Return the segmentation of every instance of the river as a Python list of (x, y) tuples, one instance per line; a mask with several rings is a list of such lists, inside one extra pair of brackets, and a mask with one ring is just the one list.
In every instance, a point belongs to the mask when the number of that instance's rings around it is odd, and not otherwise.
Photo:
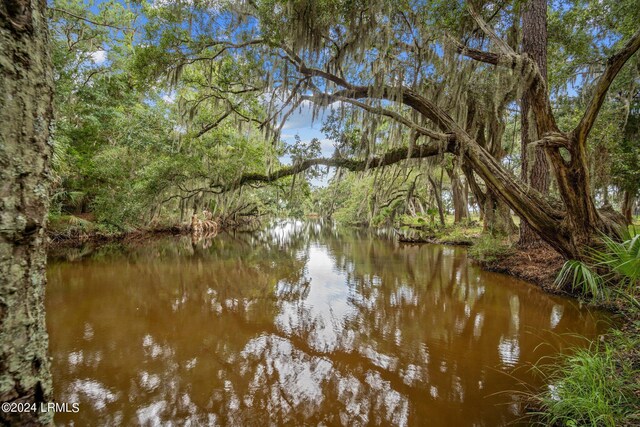
[(63, 403), (79, 403), (79, 412), (56, 413), (56, 425), (219, 425), (242, 426), (295, 425), (374, 425), (487, 426), (524, 423), (522, 394), (543, 386), (531, 366), (573, 346), (587, 344), (578, 335), (593, 338), (607, 328), (608, 316), (579, 306), (578, 301), (546, 294), (532, 285), (504, 275), (483, 271), (473, 264), (462, 247), (403, 244), (372, 232), (345, 229), (316, 222), (281, 221), (258, 233), (220, 234), (215, 239), (195, 242), (188, 237), (167, 237), (140, 244), (71, 249), (50, 256), (46, 304), (55, 399)]

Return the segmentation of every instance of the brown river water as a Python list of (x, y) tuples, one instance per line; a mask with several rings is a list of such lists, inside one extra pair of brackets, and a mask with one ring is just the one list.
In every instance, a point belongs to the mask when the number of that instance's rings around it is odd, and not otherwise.
[(169, 237), (131, 246), (110, 245), (95, 249), (75, 249), (51, 255), (48, 271), (47, 313), (55, 397), (58, 402), (80, 404), (79, 413), (56, 413), (57, 425), (192, 425), (266, 426), (273, 425), (386, 425), (471, 426), (524, 425), (522, 394), (544, 386), (531, 367), (575, 345), (587, 345), (578, 335), (593, 337), (607, 329), (607, 315), (581, 308), (576, 301), (546, 294), (529, 284), (504, 275), (482, 271), (468, 259), (465, 249), (438, 245), (405, 245), (369, 232), (348, 230), (311, 222), (280, 222), (257, 234), (220, 235), (209, 241), (193, 242), (187, 237)]

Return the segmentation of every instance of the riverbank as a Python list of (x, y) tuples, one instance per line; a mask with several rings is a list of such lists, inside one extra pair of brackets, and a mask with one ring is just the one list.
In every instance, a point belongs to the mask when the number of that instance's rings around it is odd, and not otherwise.
[(137, 242), (151, 239), (158, 236), (167, 235), (180, 235), (189, 234), (188, 228), (176, 225), (172, 226), (138, 229), (116, 232), (94, 230), (90, 231), (60, 233), (55, 231), (48, 230), (47, 234), (49, 248), (64, 247), (76, 247), (88, 244), (105, 244), (115, 242)]
[[(523, 279), (538, 286), (548, 293), (564, 294), (577, 298), (584, 304), (616, 313), (621, 320), (621, 325), (589, 342), (586, 348), (571, 350), (543, 363), (536, 364), (534, 368), (547, 384), (546, 388), (526, 396), (527, 404), (533, 422), (545, 425), (564, 425), (625, 426), (640, 425), (640, 307), (637, 288), (639, 272), (633, 272), (627, 277), (620, 276), (619, 280), (628, 284), (625, 291), (611, 292), (605, 298), (580, 293), (586, 287), (574, 286), (570, 293), (555, 286), (556, 279), (562, 270), (565, 260), (547, 244), (541, 244), (532, 248), (523, 249), (516, 246), (514, 238), (495, 238), (483, 234), (475, 224), (448, 227), (427, 236), (416, 236), (419, 232), (404, 241), (469, 246), (469, 256), (485, 270), (494, 271)], [(637, 263), (638, 252), (630, 242), (627, 246), (631, 256), (626, 262)], [(617, 286), (609, 280), (608, 286)], [(580, 279), (574, 275), (574, 281)]]
[(472, 221), (466, 224), (451, 225), (441, 229), (427, 231), (417, 227), (406, 227), (401, 231), (396, 231), (399, 241), (412, 244), (427, 243), (469, 247), (469, 254), (472, 259), (485, 270), (506, 274), (532, 283), (551, 293), (560, 293), (553, 285), (556, 278), (564, 263), (563, 258), (554, 250), (544, 243), (529, 249), (521, 249), (516, 246), (517, 237), (511, 236), (500, 238), (491, 237), (483, 233), (482, 225), (476, 221)]
[[(114, 242), (137, 242), (163, 235), (186, 235), (192, 233), (192, 224), (171, 222), (157, 223), (141, 227), (126, 227), (109, 222), (97, 222), (92, 214), (80, 214), (78, 215), (50, 215), (46, 233), (49, 241), (49, 247), (75, 247), (87, 244), (104, 244)], [(239, 216), (231, 215), (222, 217), (216, 217), (214, 221), (199, 221), (195, 235), (199, 238), (213, 237), (218, 233), (224, 231), (252, 231), (261, 227), (260, 216)]]

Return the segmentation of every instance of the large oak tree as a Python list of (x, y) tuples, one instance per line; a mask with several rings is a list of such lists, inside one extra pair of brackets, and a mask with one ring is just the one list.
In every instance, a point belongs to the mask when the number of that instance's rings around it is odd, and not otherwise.
[[(181, 69), (194, 64), (209, 64), (213, 73), (220, 58), (228, 56), (248, 66), (225, 87), (208, 87), (200, 92), (200, 103), (212, 100), (218, 105), (228, 105), (227, 111), (241, 113), (244, 100), (261, 96), (268, 106), (265, 116), (250, 118), (278, 135), (285, 120), (297, 109), (311, 103), (317, 110), (333, 104), (352, 120), (360, 120), (365, 131), (375, 132), (381, 117), (391, 123), (383, 135), (372, 134), (368, 141), (377, 141), (377, 151), (368, 147), (360, 155), (303, 160), (285, 169), (241, 176), (235, 183), (211, 183), (212, 190), (223, 191), (253, 181), (269, 182), (316, 165), (340, 166), (354, 171), (400, 162), (399, 153), (410, 159), (450, 153), (482, 182), (486, 191), (508, 205), (536, 234), (567, 258), (584, 258), (585, 249), (596, 244), (601, 233), (617, 235), (619, 228), (614, 215), (597, 210), (590, 186), (587, 141), (612, 82), (629, 59), (640, 47), (640, 30), (611, 46), (613, 54), (604, 62), (578, 124), (570, 129), (561, 129), (554, 113), (544, 69), (544, 20), (545, 2), (525, 3), (525, 53), (520, 53), (518, 34), (520, 15), (512, 3), (465, 4), (382, 1), (246, 1), (243, 5), (197, 4), (191, 9), (168, 5), (158, 12), (174, 30), (161, 32), (155, 25), (152, 36), (165, 53), (157, 68), (168, 72), (173, 82), (178, 80)], [(559, 200), (546, 195), (547, 178), (529, 178), (527, 165), (522, 179), (511, 173), (484, 141), (504, 119), (505, 105), (524, 100), (531, 141), (524, 141), (536, 155), (528, 163), (549, 163)], [(201, 125), (203, 133), (230, 114), (225, 113), (215, 122)], [(477, 106), (470, 120), (470, 105)]]
[(47, 351), (48, 337), (45, 325), (44, 303), (46, 254), (44, 229), (48, 206), (50, 173), (49, 166), (51, 150), (50, 129), (52, 118), (52, 70), (48, 53), (47, 26), (44, 0), (3, 0), (0, 4), (0, 402), (36, 405), (35, 410), (18, 412), (17, 410), (0, 412), (0, 423), (4, 425), (43, 425), (52, 423), (52, 413), (40, 412), (40, 403), (50, 401), (52, 389)]

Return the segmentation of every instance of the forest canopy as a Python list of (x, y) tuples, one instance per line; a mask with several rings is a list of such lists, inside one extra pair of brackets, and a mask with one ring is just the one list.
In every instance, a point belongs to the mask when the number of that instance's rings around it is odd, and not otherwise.
[[(71, 215), (80, 226), (94, 220), (106, 227), (125, 228), (160, 222), (181, 222), (205, 208), (217, 215), (299, 215), (316, 213), (356, 224), (378, 225), (392, 223), (402, 216), (421, 216), (443, 224), (448, 211), (456, 221), (464, 221), (472, 211), (481, 214), (487, 233), (514, 233), (513, 213), (521, 219), (521, 243), (535, 243), (540, 237), (567, 258), (583, 258), (584, 248), (595, 245), (602, 233), (615, 237), (624, 221), (630, 222), (640, 189), (638, 127), (640, 121), (638, 8), (630, 1), (489, 2), (375, 1), (269, 1), (96, 2), (89, 7), (77, 1), (54, 1), (50, 10), (55, 71), (57, 126), (54, 161), (57, 179), (52, 214), (63, 219)], [(284, 136), (288, 119), (308, 115), (325, 136), (321, 139)], [(328, 186), (315, 187), (321, 175)]]

